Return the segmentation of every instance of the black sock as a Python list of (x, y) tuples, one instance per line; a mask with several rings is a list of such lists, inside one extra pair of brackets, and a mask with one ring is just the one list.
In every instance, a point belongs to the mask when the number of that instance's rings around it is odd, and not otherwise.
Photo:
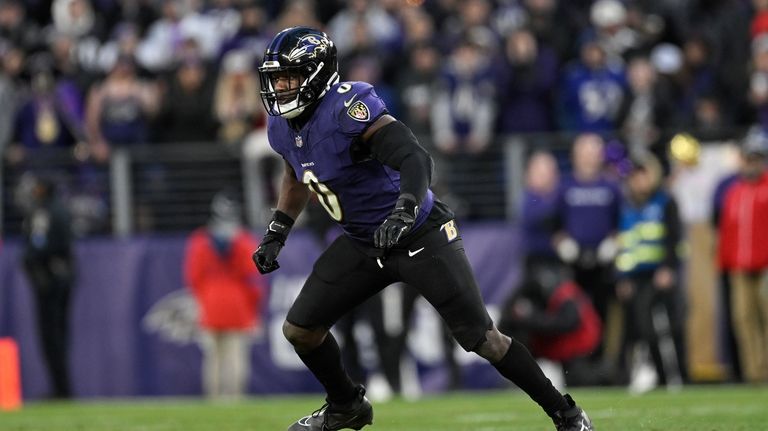
[(513, 338), (509, 349), (503, 358), (493, 365), (501, 374), (519, 387), (541, 406), (548, 415), (552, 416), (555, 412), (570, 408), (563, 395), (552, 385), (550, 380), (546, 377), (525, 346)]
[(340, 349), (333, 335), (329, 332), (322, 343), (317, 347), (309, 352), (304, 354), (298, 353), (299, 357), (324, 387), (328, 395), (328, 401), (334, 404), (344, 404), (349, 402), (354, 399), (356, 395), (355, 386), (346, 372), (341, 359)]

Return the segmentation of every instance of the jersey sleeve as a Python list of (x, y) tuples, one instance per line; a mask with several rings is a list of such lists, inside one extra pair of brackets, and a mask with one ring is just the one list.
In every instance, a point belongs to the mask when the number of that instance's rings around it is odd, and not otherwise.
[(338, 99), (337, 106), (337, 117), (339, 124), (339, 130), (344, 134), (350, 136), (356, 136), (361, 134), (380, 117), (388, 112), (385, 103), (376, 93), (373, 86), (369, 84), (360, 82), (342, 84), (337, 91), (340, 92), (349, 87), (349, 91), (344, 91)]

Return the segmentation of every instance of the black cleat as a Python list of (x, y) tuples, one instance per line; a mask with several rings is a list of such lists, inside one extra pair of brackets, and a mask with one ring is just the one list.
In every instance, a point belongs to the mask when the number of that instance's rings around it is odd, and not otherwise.
[(344, 429), (350, 429), (359, 430), (365, 426), (373, 423), (373, 410), (371, 405), (365, 396), (365, 389), (361, 384), (357, 388), (357, 395), (355, 400), (348, 406), (338, 406), (326, 402), (322, 407), (311, 414), (300, 419), (289, 427), (287, 431), (334, 431)]
[(570, 395), (566, 394), (565, 397), (570, 407), (569, 409), (558, 411), (552, 418), (556, 426), (556, 431), (594, 431), (594, 428), (587, 414), (579, 407), (574, 402)]

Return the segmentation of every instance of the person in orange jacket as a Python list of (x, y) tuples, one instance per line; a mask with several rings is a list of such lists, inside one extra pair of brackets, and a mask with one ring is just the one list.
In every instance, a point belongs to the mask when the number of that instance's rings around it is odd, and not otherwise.
[(240, 224), (241, 205), (228, 192), (220, 192), (213, 198), (209, 225), (196, 229), (190, 236), (187, 242), (184, 269), (185, 280), (198, 304), (200, 312), (200, 323), (203, 333), (201, 345), (204, 354), (203, 365), (203, 384), (206, 395), (212, 398), (238, 398), (244, 394), (250, 371), (249, 360), (249, 342), (256, 329), (261, 327), (260, 307), (265, 284), (250, 260), (251, 253), (258, 245), (256, 239)]
[(738, 346), (743, 378), (750, 383), (768, 382), (768, 285), (768, 201), (768, 132), (753, 128), (744, 140), (742, 151), (743, 161), (740, 178), (730, 187), (725, 196), (719, 228), (719, 266), (730, 273), (732, 319)]

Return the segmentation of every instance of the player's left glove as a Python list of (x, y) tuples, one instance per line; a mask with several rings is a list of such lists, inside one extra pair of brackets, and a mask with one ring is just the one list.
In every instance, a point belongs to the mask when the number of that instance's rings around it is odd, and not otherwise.
[(277, 257), (280, 251), (285, 244), (286, 240), (294, 221), (291, 217), (280, 211), (276, 210), (269, 224), (266, 232), (258, 248), (253, 254), (252, 258), (257, 268), (261, 274), (266, 274), (275, 271), (280, 267), (277, 261)]
[(418, 211), (418, 206), (414, 199), (407, 195), (399, 197), (393, 211), (377, 229), (374, 234), (374, 245), (379, 248), (387, 249), (393, 247), (412, 227), (415, 222)]

